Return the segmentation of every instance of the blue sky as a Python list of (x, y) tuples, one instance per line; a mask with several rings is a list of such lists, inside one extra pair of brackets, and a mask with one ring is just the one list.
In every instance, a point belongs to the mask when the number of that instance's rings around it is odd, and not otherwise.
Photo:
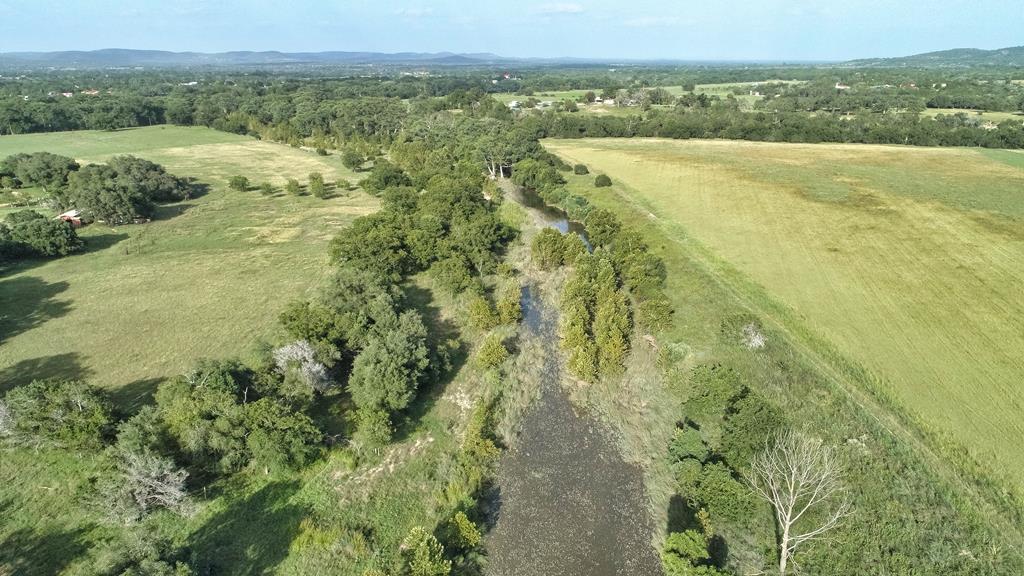
[(800, 59), (814, 60), (901, 55), (957, 47), (996, 48), (1024, 44), (1024, 0), (702, 0), (610, 0), (542, 1), (438, 0), (433, 1), (347, 0), (0, 0), (0, 52), (93, 49), (109, 47), (204, 51), (249, 50), (316, 51), (325, 50), (490, 52), (510, 56), (577, 56), (581, 57), (758, 60)]

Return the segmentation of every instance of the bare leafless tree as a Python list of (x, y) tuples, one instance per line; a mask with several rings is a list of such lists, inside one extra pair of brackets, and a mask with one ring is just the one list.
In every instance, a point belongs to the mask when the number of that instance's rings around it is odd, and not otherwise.
[(290, 368), (296, 368), (303, 381), (316, 391), (322, 392), (331, 386), (331, 381), (329, 377), (327, 367), (316, 359), (316, 353), (311, 344), (305, 340), (299, 340), (290, 344), (280, 347), (273, 352), (274, 361), (279, 372), (285, 374)]
[(804, 543), (817, 539), (830, 530), (838, 526), (851, 509), (841, 482), (842, 470), (834, 451), (819, 439), (809, 437), (799, 432), (787, 431), (768, 437), (764, 451), (754, 457), (747, 479), (754, 492), (772, 505), (779, 530), (779, 572), (784, 575), (797, 547)]
[(172, 460), (147, 450), (136, 451), (120, 450), (117, 454), (118, 477), (109, 479), (103, 494), (110, 517), (127, 522), (137, 520), (156, 508), (165, 508), (184, 515), (192, 511), (192, 503), (186, 491), (186, 479), (188, 474), (184, 469), (178, 468)]

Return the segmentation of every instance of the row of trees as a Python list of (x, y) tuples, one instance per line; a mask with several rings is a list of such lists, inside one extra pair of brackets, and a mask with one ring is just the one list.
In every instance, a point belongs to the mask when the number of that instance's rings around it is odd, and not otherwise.
[(595, 250), (589, 254), (582, 239), (576, 234), (563, 235), (552, 229), (544, 229), (534, 238), (531, 249), (534, 262), (544, 270), (568, 264), (573, 270), (563, 289), (561, 305), (562, 315), (562, 343), (569, 353), (569, 369), (579, 378), (592, 381), (600, 376), (615, 375), (622, 372), (629, 349), (634, 317), (643, 329), (655, 331), (665, 327), (673, 312), (664, 293), (665, 270), (663, 262), (647, 250), (647, 246), (636, 232), (624, 227), (612, 212), (601, 209), (590, 209), (585, 220), (587, 235)]
[[(321, 199), (328, 198), (331, 193), (331, 189), (343, 191), (348, 191), (352, 185), (344, 179), (336, 181), (333, 185), (327, 183), (320, 172), (313, 172), (308, 175), (307, 185), (303, 187), (297, 179), (289, 178), (283, 188), (288, 195), (299, 196), (309, 194)], [(243, 192), (252, 190), (254, 187), (247, 176), (236, 175), (228, 178), (228, 187), (233, 190)], [(254, 188), (265, 196), (274, 195), (275, 187), (269, 182), (263, 182)]]
[(1018, 149), (1024, 147), (1024, 125), (1018, 120), (1003, 120), (996, 129), (990, 129), (966, 118), (960, 121), (903, 114), (861, 114), (851, 117), (834, 114), (808, 114), (802, 111), (767, 111), (745, 112), (726, 102), (705, 108), (664, 110), (656, 109), (646, 113), (623, 117), (537, 113), (524, 116), (520, 123), (523, 129), (543, 137), (577, 138), (586, 137), (659, 137), (683, 139), (694, 138), (715, 138), (778, 142), (826, 142), (896, 144), (927, 146), (971, 146)]

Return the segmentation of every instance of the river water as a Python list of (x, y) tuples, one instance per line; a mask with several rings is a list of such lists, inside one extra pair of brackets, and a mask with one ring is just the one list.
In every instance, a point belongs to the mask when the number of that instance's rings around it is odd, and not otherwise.
[[(522, 297), (524, 317), (520, 337), (537, 345), (543, 356), (539, 370), (540, 394), (523, 417), (517, 443), (503, 455), (498, 472), (498, 502), (496, 523), (487, 538), (489, 560), (487, 573), (491, 576), (641, 576), (661, 574), (660, 561), (650, 542), (654, 527), (647, 506), (641, 470), (624, 461), (607, 426), (575, 408), (562, 385), (563, 361), (559, 348), (557, 310), (545, 304), (534, 286), (527, 286)], [(528, 207), (539, 220), (566, 233), (585, 233), (558, 211), (513, 198)]]
[(528, 209), (530, 213), (546, 226), (553, 228), (564, 234), (573, 233), (581, 237), (586, 245), (588, 250), (593, 251), (583, 224), (568, 219), (567, 214), (559, 208), (547, 205), (537, 192), (533, 190), (516, 187), (510, 194), (513, 200)]

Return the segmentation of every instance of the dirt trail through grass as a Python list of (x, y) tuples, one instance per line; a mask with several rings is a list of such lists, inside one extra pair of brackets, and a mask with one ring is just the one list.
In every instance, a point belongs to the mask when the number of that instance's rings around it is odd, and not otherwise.
[(499, 468), (500, 505), (496, 524), (488, 538), (490, 576), (518, 576), (522, 575), (575, 576), (652, 575), (661, 573), (660, 563), (651, 543), (653, 525), (647, 507), (641, 470), (623, 460), (607, 426), (576, 410), (562, 385), (563, 368), (557, 333), (557, 311), (544, 303), (535, 286), (523, 292), (524, 321), (521, 338), (543, 350), (543, 361), (536, 375), (540, 380), (540, 394), (525, 414), (516, 444), (504, 455)]

